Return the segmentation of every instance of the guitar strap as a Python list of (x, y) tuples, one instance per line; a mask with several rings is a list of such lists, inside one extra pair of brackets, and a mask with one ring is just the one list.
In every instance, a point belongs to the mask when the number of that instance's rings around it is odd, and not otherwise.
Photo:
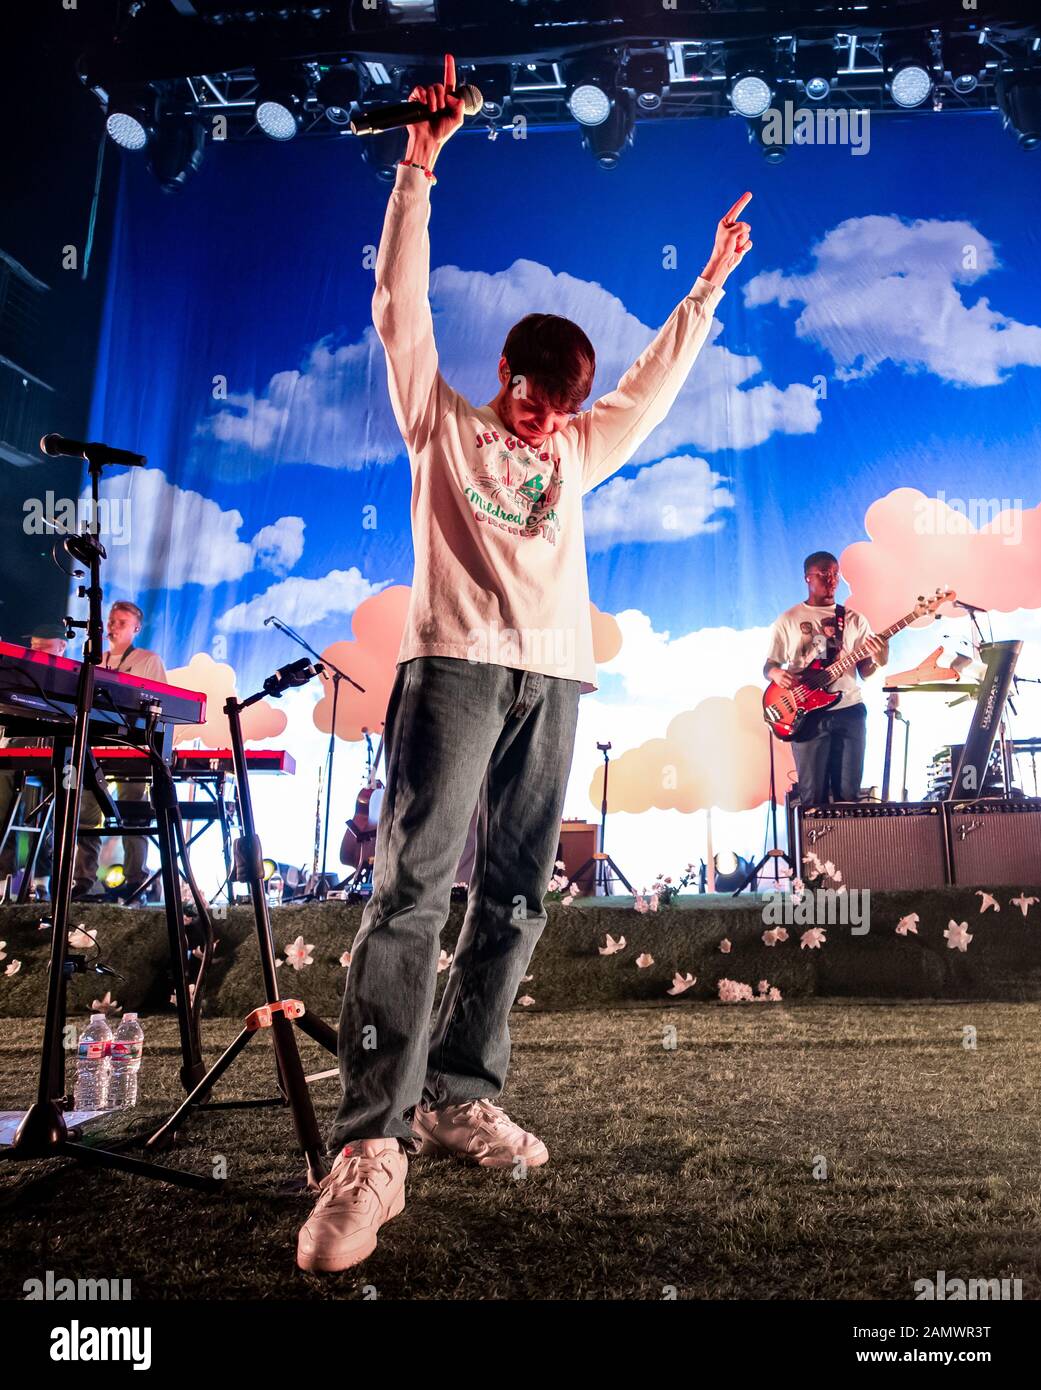
[(839, 657), (843, 644), (843, 636), (845, 617), (845, 609), (843, 605), (837, 604), (835, 610), (835, 636), (828, 638), (825, 661), (826, 665), (830, 665)]

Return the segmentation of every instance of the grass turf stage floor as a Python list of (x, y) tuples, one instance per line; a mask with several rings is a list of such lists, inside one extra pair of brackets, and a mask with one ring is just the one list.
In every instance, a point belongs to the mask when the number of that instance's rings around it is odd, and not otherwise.
[[(286, 1185), (300, 1171), (288, 1110), (201, 1113), (165, 1161), (207, 1172), (218, 1154), (227, 1158), (228, 1189), (216, 1198), (67, 1163), (0, 1165), (0, 1298), (19, 1298), (30, 1277), (130, 1278), (134, 1299), (358, 1299), (369, 1284), (380, 1299), (660, 1299), (671, 1284), (681, 1299), (908, 1299), (917, 1278), (1021, 1278), (1025, 1300), (1041, 1290), (1041, 1192), (1037, 1161), (1041, 1052), (1036, 1005), (980, 1002), (873, 1002), (819, 999), (791, 1004), (692, 1004), (687, 1011), (650, 1007), (516, 1016), (507, 1109), (547, 1140), (551, 1163), (524, 1178), (422, 1158), (410, 1166), (405, 1213), (384, 1228), (376, 1254), (357, 1271), (333, 1276), (306, 1276), (294, 1268), (295, 1233), (310, 1207), (309, 1196)], [(133, 1123), (174, 1108), (178, 1057), (173, 1020), (148, 1020), (142, 1099)], [(26, 1105), (32, 1093), (40, 1020), (0, 1019), (0, 1092), (5, 1109)], [(262, 1034), (232, 1067), (215, 1099), (271, 1095), (272, 1050)], [(208, 1059), (235, 1034), (237, 1021), (210, 1020), (203, 1027)], [(334, 1078), (312, 1088), (323, 1129), (335, 1105), (339, 1085)], [(330, 1056), (302, 1038), (305, 1069), (325, 1069)], [(963, 1047), (963, 1027), (977, 1029), (976, 1051)], [(678, 1029), (675, 1051), (661, 1045), (669, 1024)], [(813, 1178), (818, 1155), (827, 1163), (827, 1179)]]

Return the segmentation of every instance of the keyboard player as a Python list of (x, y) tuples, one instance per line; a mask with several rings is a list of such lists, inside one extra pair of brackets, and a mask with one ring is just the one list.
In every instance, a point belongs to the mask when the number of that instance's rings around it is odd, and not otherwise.
[[(120, 600), (112, 604), (106, 624), (108, 644), (100, 663), (102, 667), (137, 677), (166, 683), (168, 678), (162, 658), (155, 652), (135, 645), (135, 639), (142, 630), (144, 619), (143, 611), (135, 603)], [(79, 838), (74, 875), (73, 897), (83, 897), (93, 889), (96, 882), (102, 837)], [(147, 837), (129, 836), (123, 839), (123, 860), (126, 895), (130, 895), (146, 880)], [(149, 783), (142, 781), (114, 783), (112, 788), (114, 799), (125, 801), (148, 801)], [(95, 796), (85, 789), (81, 801), (80, 828), (102, 826), (103, 816)]]
[[(62, 624), (46, 624), (38, 627), (30, 634), (25, 634), (21, 640), (33, 650), (64, 657), (68, 645)], [(0, 853), (0, 878), (13, 874), (17, 866), (17, 852), (16, 835), (12, 832)], [(14, 792), (14, 774), (0, 772), (0, 827), (5, 821)], [(49, 827), (36, 864), (36, 875), (49, 877), (51, 867), (52, 827)], [(41, 737), (20, 736), (0, 739), (0, 746), (25, 747), (49, 746), (50, 741)], [(33, 809), (39, 794), (36, 789), (28, 789), (23, 793), (22, 816)], [(25, 797), (33, 797), (32, 803), (26, 801)]]

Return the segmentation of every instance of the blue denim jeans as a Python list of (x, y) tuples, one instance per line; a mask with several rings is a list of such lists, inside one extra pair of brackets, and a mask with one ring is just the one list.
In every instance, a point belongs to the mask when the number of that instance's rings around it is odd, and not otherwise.
[(866, 709), (862, 702), (842, 709), (811, 712), (805, 719), (791, 744), (797, 770), (800, 801), (803, 806), (820, 805), (832, 801), (852, 802), (859, 800), (866, 745)]
[[(380, 815), (371, 896), (354, 942), (339, 1024), (339, 1064), (343, 1095), (329, 1139), (332, 1152), (352, 1140), (393, 1136), (414, 1152), (411, 1115), (419, 1100), (439, 1106), (495, 1097), (504, 1086), (510, 1053), (508, 1017), (547, 917), (542, 904), (554, 866), (578, 714), (579, 682), (457, 658), (419, 657), (399, 665), (385, 722), (386, 784)], [(448, 917), (451, 889), (475, 805), (479, 809), (476, 852), (467, 908), (439, 1010), (431, 1026), (442, 927)]]

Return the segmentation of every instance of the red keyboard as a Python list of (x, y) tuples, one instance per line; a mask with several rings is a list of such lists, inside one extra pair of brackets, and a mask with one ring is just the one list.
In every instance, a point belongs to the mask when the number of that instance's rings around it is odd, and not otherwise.
[[(175, 778), (188, 779), (218, 772), (234, 773), (231, 749), (192, 749), (175, 751), (171, 768)], [(102, 773), (109, 777), (118, 778), (146, 774), (149, 756), (143, 751), (110, 747), (95, 747), (92, 751)], [(50, 774), (51, 751), (49, 747), (28, 747), (17, 746), (0, 748), (0, 772), (23, 772), (45, 776)], [(291, 775), (295, 773), (295, 759), (284, 750), (264, 749), (247, 749), (245, 754), (248, 773), (274, 773)]]
[[(81, 662), (29, 649), (15, 644), (0, 642), (0, 724), (6, 714), (66, 722), (74, 716)], [(95, 674), (95, 695), (92, 719), (96, 722), (118, 722), (143, 716), (152, 708), (158, 709), (158, 722), (173, 725), (202, 724), (206, 716), (206, 694), (98, 667)]]

